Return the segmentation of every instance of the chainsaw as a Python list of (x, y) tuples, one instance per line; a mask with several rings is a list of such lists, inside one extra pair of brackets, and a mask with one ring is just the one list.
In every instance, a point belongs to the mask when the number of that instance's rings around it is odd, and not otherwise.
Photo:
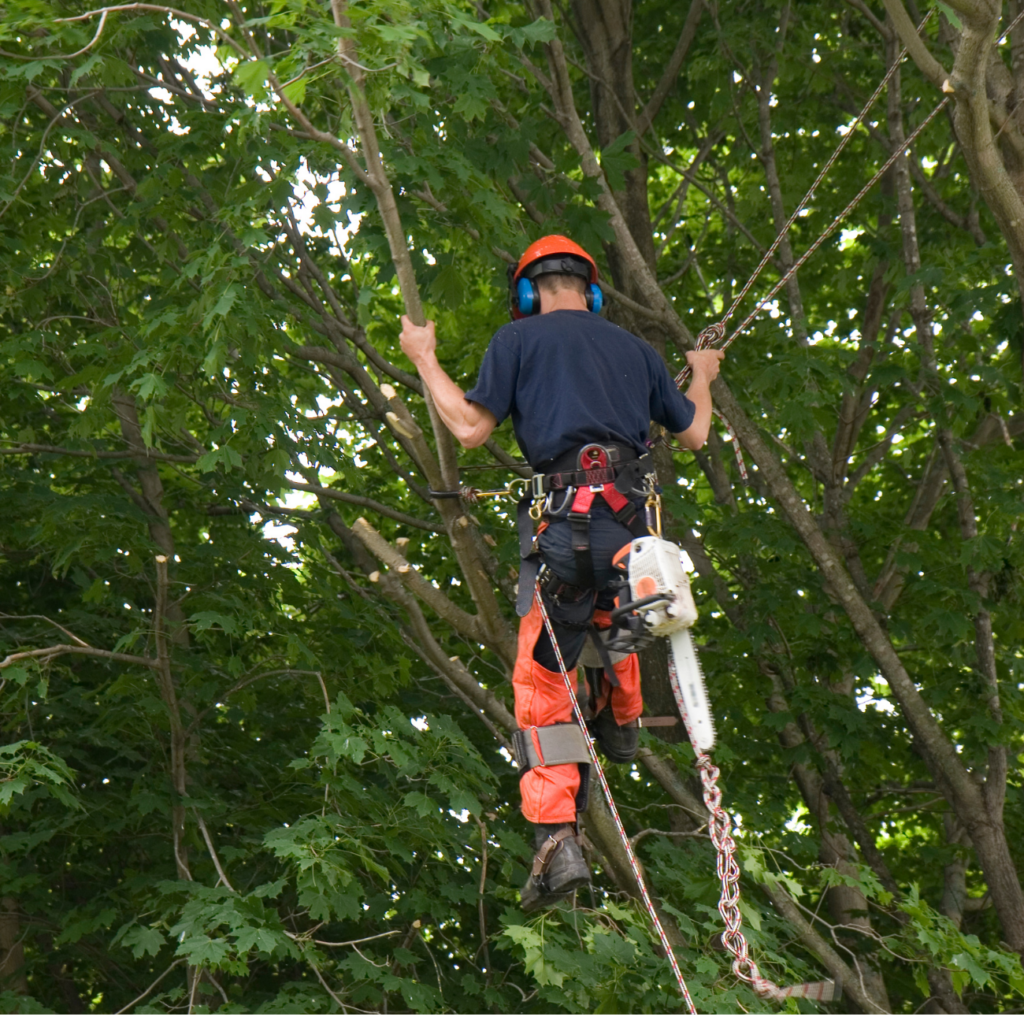
[(698, 614), (678, 546), (658, 536), (635, 538), (616, 565), (627, 573), (630, 601), (620, 604), (611, 614), (612, 628), (604, 646), (611, 650), (631, 653), (642, 649), (663, 636), (669, 639), (669, 679), (680, 713), (694, 747), (699, 751), (709, 750), (714, 746), (715, 732), (705, 681), (689, 629), (697, 620)]

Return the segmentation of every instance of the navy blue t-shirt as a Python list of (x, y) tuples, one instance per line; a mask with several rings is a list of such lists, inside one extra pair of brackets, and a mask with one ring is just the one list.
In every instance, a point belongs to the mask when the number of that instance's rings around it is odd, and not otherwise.
[(676, 433), (688, 429), (696, 412), (693, 403), (678, 391), (663, 361), (647, 342), (592, 313), (580, 310), (559, 310), (506, 324), (495, 333), (482, 362), (476, 386), (465, 397), (487, 408), (500, 424), (509, 415), (522, 453), (533, 468), (544, 468), (544, 464), (571, 449), (593, 441), (623, 444), (643, 453), (651, 420)]

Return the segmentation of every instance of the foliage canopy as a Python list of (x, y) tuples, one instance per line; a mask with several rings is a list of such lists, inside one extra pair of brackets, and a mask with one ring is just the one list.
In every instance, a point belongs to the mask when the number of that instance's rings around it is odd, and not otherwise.
[[(456, 452), (396, 343), (400, 313), (437, 320), (442, 364), (467, 388), (505, 311), (504, 263), (540, 233), (566, 232), (600, 258), (614, 317), (678, 366), (697, 332), (722, 314), (900, 49), (900, 4), (594, 2), (577, 0), (554, 16), (550, 3), (393, 2), (132, 4), (101, 14), (84, 5), (12, 0), (0, 26), (0, 203), (0, 490), (0, 1007), (7, 1012), (167, 1012), (674, 1012), (680, 999), (642, 915), (606, 810), (595, 799), (586, 826), (598, 887), (577, 906), (526, 919), (515, 898), (529, 862), (509, 744), (517, 543), (507, 504), (431, 501), (429, 486), (496, 487), (524, 471), (507, 423), (484, 454)], [(658, 456), (672, 535), (694, 561), (702, 658), (717, 716), (726, 803), (741, 819), (745, 931), (764, 973), (783, 983), (836, 974), (853, 1010), (1018, 1013), (1024, 1000), (1024, 906), (1015, 854), (1024, 844), (1022, 783), (1021, 370), (1024, 344), (1010, 199), (980, 201), (979, 156), (1017, 137), (979, 143), (956, 92), (956, 127), (940, 116), (732, 349), (715, 403), (724, 415), (704, 452)], [(766, 1006), (735, 981), (716, 943), (718, 885), (688, 751), (673, 730), (652, 730), (638, 762), (608, 771), (701, 1012), (812, 1010), (812, 1003)], [(942, 96), (923, 55), (914, 50), (793, 227), (763, 279), (776, 280)], [(980, 14), (960, 0), (939, 6), (922, 33), (931, 53), (961, 63)], [(648, 662), (651, 711), (665, 698), (663, 663)], [(993, 61), (1011, 77), (1020, 62), (992, 43)]]

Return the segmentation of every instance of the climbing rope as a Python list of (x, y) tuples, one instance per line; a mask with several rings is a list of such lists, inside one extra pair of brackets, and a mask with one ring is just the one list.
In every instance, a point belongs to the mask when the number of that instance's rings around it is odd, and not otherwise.
[[(949, 103), (949, 97), (944, 98), (915, 130), (900, 149), (894, 151), (878, 171), (785, 273), (768, 294), (758, 301), (751, 312), (724, 342), (726, 326), (782, 243), (789, 230), (802, 213), (829, 172), (901, 64), (907, 53), (904, 47), (814, 180), (720, 320), (708, 326), (698, 335), (696, 350), (714, 347), (720, 342), (723, 350), (729, 347), (746, 329), (758, 314), (778, 293), (873, 187), (900, 155), (904, 153), (933, 119)], [(677, 387), (682, 385), (691, 373), (688, 364), (675, 377)], [(921, 32), (934, 12), (930, 10), (918, 27), (917, 32)], [(1007, 31), (1014, 27), (1016, 20)]]
[[(944, 97), (917, 127), (899, 148), (895, 149), (879, 169), (769, 291), (754, 307), (735, 330), (726, 338), (726, 326), (781, 243), (789, 229), (802, 212), (818, 187), (907, 54), (904, 47), (896, 60), (854, 121), (763, 257), (720, 320), (704, 328), (698, 336), (695, 348), (700, 350), (718, 346), (723, 350), (729, 347), (749, 326), (761, 311), (791, 279), (883, 176), (898, 158), (909, 150), (913, 143), (950, 101), (951, 95)], [(1001, 34), (995, 44), (1000, 45), (1024, 18), (1023, 9)], [(674, 377), (677, 387), (681, 386), (691, 374), (688, 364)], [(919, 34), (933, 14), (931, 10), (916, 29)]]
[[(837, 997), (836, 984), (831, 980), (780, 987), (763, 977), (750, 955), (746, 939), (742, 933), (742, 917), (739, 907), (739, 868), (735, 860), (736, 845), (732, 834), (733, 820), (721, 806), (722, 794), (717, 782), (721, 771), (695, 743), (694, 752), (701, 779), (704, 802), (709, 812), (709, 834), (717, 853), (717, 871), (722, 887), (719, 911), (726, 928), (721, 939), (733, 958), (733, 973), (761, 996), (780, 1000), (791, 996), (826, 1001)], [(817, 250), (931, 122), (949, 104), (950, 96), (944, 97), (799, 258), (794, 263), (726, 339), (727, 324), (777, 250), (783, 239), (901, 63), (908, 51), (904, 48), (849, 129), (722, 318), (701, 331), (696, 342), (697, 351), (719, 345), (723, 350), (729, 347)], [(715, 411), (730, 434), (742, 477), (747, 481), (747, 473), (735, 432), (723, 415)], [(674, 664), (670, 666), (670, 679), (689, 735), (690, 730)], [(1001, 44), (1024, 17), (1023, 9), (998, 38), (996, 45)], [(684, 384), (691, 372), (688, 364), (675, 377), (677, 387)], [(545, 611), (544, 616), (556, 654), (558, 649)], [(920, 33), (933, 12), (929, 12), (916, 30)], [(563, 668), (564, 679), (571, 692), (571, 686)], [(629, 843), (620, 827), (623, 840)]]
[[(801, 214), (901, 64), (907, 53), (905, 46), (849, 128), (763, 256), (720, 320), (704, 328), (698, 336), (695, 347), (697, 351), (719, 346), (725, 351), (810, 258), (912, 143), (949, 102), (948, 95), (938, 104), (899, 149), (895, 150), (880, 168), (801, 256), (797, 259), (770, 291), (760, 300), (726, 340), (726, 326), (778, 249), (791, 227)], [(736, 433), (723, 415), (716, 408), (715, 413), (729, 434), (739, 470), (745, 484), (749, 478)], [(675, 377), (676, 386), (681, 388), (692, 372), (687, 363)], [(1024, 16), (1022, 11), (999, 39), (1000, 43)], [(930, 10), (918, 27), (917, 32), (921, 32), (934, 12)], [(684, 450), (667, 441), (667, 446), (673, 450)]]
[[(893, 152), (881, 167), (771, 289), (763, 298), (759, 300), (740, 324), (719, 347), (724, 350), (730, 346), (747, 328), (761, 311), (778, 293), (817, 250), (904, 152), (908, 149), (916, 139), (949, 102), (948, 95), (936, 106), (906, 140), (902, 147)], [(713, 347), (725, 337), (726, 324), (732, 309), (729, 313), (719, 321), (705, 328), (698, 337), (696, 346), (698, 350)], [(688, 364), (675, 378), (677, 386), (684, 382), (690, 371)]]
[(681, 971), (672, 946), (667, 937), (651, 898), (619, 814), (606, 777), (598, 758), (592, 738), (583, 723), (583, 718), (574, 687), (569, 677), (541, 591), (539, 580), (535, 587), (535, 599), (538, 605), (564, 682), (569, 695), (575, 719), (579, 723), (595, 771), (628, 859), (645, 907), (668, 959), (685, 1003), (691, 1015), (698, 1013)]

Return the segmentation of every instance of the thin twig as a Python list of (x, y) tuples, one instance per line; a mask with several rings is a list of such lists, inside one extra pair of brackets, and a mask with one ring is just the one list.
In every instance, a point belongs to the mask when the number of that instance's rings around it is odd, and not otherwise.
[(114, 1015), (124, 1014), (143, 999), (172, 971), (177, 967), (186, 963), (185, 958), (174, 961), (141, 995), (116, 1012)]
[(198, 984), (202, 974), (202, 970), (194, 970), (187, 1013), (191, 1015), (193, 1011)]
[(225, 1004), (231, 1001), (230, 1000), (222, 986), (217, 981), (210, 970), (207, 967), (204, 972), (209, 980), (214, 986), (223, 999)]
[(487, 931), (486, 913), (484, 899), (488, 865), (487, 832), (484, 822), (474, 814), (473, 816), (480, 830), (481, 844), (481, 873), (478, 892), (478, 909), (480, 929), (481, 946), (484, 956), (485, 966), (489, 977), (491, 973), (491, 964), (489, 954), (489, 945)]
[(83, 647), (65, 644), (46, 648), (12, 654), (0, 662), (0, 669), (5, 668), (17, 661), (32, 658), (43, 658), (52, 657), (64, 654), (78, 654), (92, 657), (103, 658), (140, 665), (153, 669), (158, 667), (159, 663), (153, 659), (88, 647)]
[(630, 846), (634, 849), (641, 839), (649, 835), (654, 835), (670, 837), (683, 837), (708, 838), (706, 834), (702, 831), (666, 831), (650, 828), (639, 831), (635, 836), (629, 838)]
[(82, 640), (68, 629), (44, 615), (12, 615), (0, 613), (0, 619), (5, 620), (16, 620), (39, 619), (45, 621), (55, 628), (64, 633), (81, 646), (85, 648), (92, 648), (92, 645)]
[[(103, 10), (100, 22), (92, 40), (86, 46), (75, 52), (70, 54), (40, 55), (19, 55), (0, 50), (0, 55), (14, 59), (30, 61), (39, 60), (68, 60), (87, 52), (99, 39), (104, 27), (108, 11)], [(58, 19), (62, 20), (78, 20), (76, 19)]]
[(314, 672), (320, 684), (324, 696), (326, 713), (329, 715), (331, 710), (330, 699), (328, 693), (322, 674), (319, 672)]
[(208, 849), (221, 881), (227, 889), (233, 893), (237, 893), (228, 879), (222, 867), (206, 825), (204, 820), (197, 809), (193, 808), (196, 817)]
[[(376, 934), (368, 937), (340, 942), (332, 942), (324, 940), (311, 939), (315, 943), (327, 947), (341, 947), (352, 946), (403, 933), (401, 929)], [(297, 941), (310, 941), (299, 936), (285, 933)]]
[(313, 970), (322, 986), (334, 1000), (347, 1016), (347, 1007), (327, 983), (315, 965), (310, 960), (309, 965)]

